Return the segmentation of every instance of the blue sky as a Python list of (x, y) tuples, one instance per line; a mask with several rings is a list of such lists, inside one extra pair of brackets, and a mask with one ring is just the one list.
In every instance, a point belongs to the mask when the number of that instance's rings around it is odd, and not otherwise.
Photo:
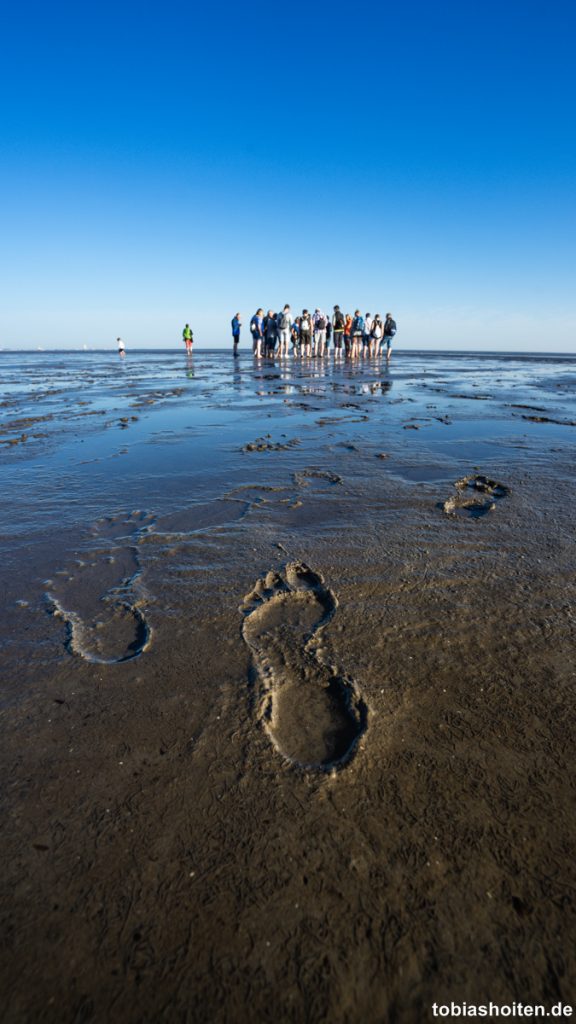
[(183, 321), (191, 321), (198, 345), (229, 345), (229, 317), (239, 308), (247, 320), (257, 306), (333, 306), (396, 314), (399, 347), (576, 350), (574, 77), (572, 69), (576, 10), (572, 3), (497, 2), (313, 3), (230, 5), (103, 3), (96, 6), (20, 4), (2, 19), (4, 51), (0, 68), (1, 160), (0, 347), (112, 346), (120, 333), (130, 347), (179, 345)]

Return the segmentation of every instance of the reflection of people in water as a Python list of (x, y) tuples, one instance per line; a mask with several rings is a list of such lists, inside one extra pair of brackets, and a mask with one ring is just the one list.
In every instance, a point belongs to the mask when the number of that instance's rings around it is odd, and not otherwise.
[(189, 355), (192, 353), (193, 339), (193, 333), (188, 323), (184, 327), (182, 334), (183, 339), (186, 347), (186, 351)]
[(121, 338), (117, 338), (118, 351), (121, 358), (125, 358), (125, 345), (122, 339)]

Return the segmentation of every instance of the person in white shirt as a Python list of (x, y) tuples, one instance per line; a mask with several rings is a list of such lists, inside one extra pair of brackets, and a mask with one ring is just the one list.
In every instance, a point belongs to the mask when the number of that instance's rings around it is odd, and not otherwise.
[(363, 356), (366, 357), (369, 355), (370, 347), (370, 340), (373, 322), (370, 313), (366, 313), (364, 323), (363, 348)]
[(125, 345), (122, 339), (121, 338), (117, 338), (118, 351), (120, 356), (123, 357), (125, 356)]

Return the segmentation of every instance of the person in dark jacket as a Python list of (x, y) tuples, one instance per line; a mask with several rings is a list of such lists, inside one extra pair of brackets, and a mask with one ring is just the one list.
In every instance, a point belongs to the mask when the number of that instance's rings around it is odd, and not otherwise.
[(250, 330), (252, 335), (253, 355), (260, 359), (262, 355), (263, 327), (263, 309), (259, 308), (250, 321)]
[(272, 310), (268, 310), (268, 314), (264, 320), (263, 328), (265, 348), (265, 354), (270, 357), (274, 356), (278, 335), (278, 323), (276, 315)]
[(392, 351), (391, 344), (397, 330), (397, 326), (395, 321), (393, 318), (391, 313), (387, 313), (384, 328), (384, 340), (387, 350), (387, 362), (389, 362), (391, 357)]
[(233, 342), (233, 351), (234, 355), (238, 355), (238, 347), (240, 339), (241, 325), (241, 317), (240, 313), (236, 313), (231, 322)]

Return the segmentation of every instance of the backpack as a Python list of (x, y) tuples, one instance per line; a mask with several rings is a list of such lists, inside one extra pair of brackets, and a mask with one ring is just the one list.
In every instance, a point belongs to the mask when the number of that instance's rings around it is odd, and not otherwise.
[(372, 327), (372, 336), (377, 340), (382, 337), (382, 324), (380, 320), (374, 320)]
[(316, 325), (315, 325), (317, 330), (322, 331), (326, 329), (326, 319), (323, 314), (318, 317), (316, 321)]
[(289, 317), (288, 313), (282, 313), (280, 316), (280, 321), (279, 325), (281, 330), (288, 330), (290, 326)]
[(300, 323), (300, 327), (302, 332), (309, 333), (310, 331), (310, 320), (308, 316), (301, 318)]
[(391, 319), (387, 319), (385, 326), (385, 336), (390, 337), (394, 337), (397, 329), (396, 324), (394, 320), (390, 318)]
[(342, 330), (345, 325), (345, 321), (344, 316), (342, 312), (338, 310), (334, 315), (335, 325), (334, 323), (335, 329)]
[(251, 320), (250, 325), (250, 330), (252, 334), (257, 334), (258, 332), (257, 319), (255, 315)]
[(358, 316), (354, 318), (353, 325), (352, 329), (353, 333), (363, 333), (364, 329), (364, 320), (362, 316)]

